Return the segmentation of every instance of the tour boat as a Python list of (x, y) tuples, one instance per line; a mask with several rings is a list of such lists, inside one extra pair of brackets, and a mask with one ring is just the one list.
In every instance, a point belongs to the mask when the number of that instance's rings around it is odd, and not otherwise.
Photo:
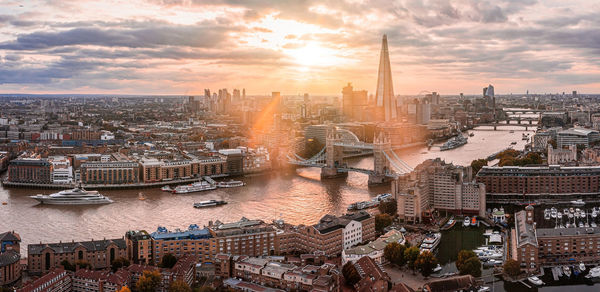
[(245, 183), (241, 181), (230, 180), (230, 181), (223, 182), (219, 182), (217, 183), (217, 187), (222, 188), (227, 188), (240, 187), (245, 185)]
[(466, 227), (470, 226), (470, 217), (466, 216), (464, 218), (463, 226)]
[(143, 201), (144, 200), (146, 199), (144, 195), (143, 196), (142, 192), (139, 192), (138, 195), (138, 199)]
[(162, 187), (161, 190), (162, 191), (168, 192), (172, 192), (174, 190), (168, 185), (166, 185)]
[(178, 186), (174, 189), (173, 193), (178, 194), (183, 194), (197, 192), (205, 191), (209, 190), (213, 190), (217, 188), (216, 186), (204, 181), (200, 181), (202, 182), (198, 182), (188, 185)]
[(218, 200), (209, 200), (207, 201), (203, 201), (196, 203), (193, 204), (194, 208), (199, 208), (212, 207), (227, 204), (227, 202), (226, 201)]
[(538, 277), (534, 276), (530, 276), (532, 277), (528, 277), (528, 281), (533, 284), (537, 286), (540, 286), (544, 284), (542, 280), (541, 281)]
[(574, 200), (570, 201), (571, 204), (576, 205), (585, 205), (585, 202), (581, 199), (577, 199), (579, 200)]
[(69, 190), (65, 190), (55, 193), (48, 195), (44, 195), (40, 194), (33, 196), (29, 197), (38, 201), (43, 204), (62, 205), (82, 205), (105, 204), (113, 203), (113, 201), (97, 192), (98, 191), (87, 191), (81, 188), (77, 188)]

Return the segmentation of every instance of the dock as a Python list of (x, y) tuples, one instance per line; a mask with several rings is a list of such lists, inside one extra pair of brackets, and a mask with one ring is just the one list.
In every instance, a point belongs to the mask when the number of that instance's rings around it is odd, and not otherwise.
[(212, 185), (215, 185), (216, 183), (216, 181), (212, 179), (212, 178), (208, 176), (204, 176), (203, 179)]

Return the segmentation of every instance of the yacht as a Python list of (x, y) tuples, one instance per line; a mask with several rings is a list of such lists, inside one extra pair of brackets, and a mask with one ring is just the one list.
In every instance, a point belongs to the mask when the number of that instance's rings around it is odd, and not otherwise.
[(467, 143), (468, 139), (468, 138), (463, 136), (463, 135), (460, 131), (457, 136), (449, 140), (443, 144), (440, 148), (441, 151), (449, 150), (460, 147), (461, 146)]
[(470, 226), (470, 217), (466, 216), (464, 218), (463, 226), (466, 227)]
[(532, 276), (527, 278), (529, 282), (537, 286), (543, 285), (544, 284), (542, 280), (539, 279), (539, 278), (535, 276)]
[(435, 248), (439, 245), (442, 236), (441, 233), (434, 233), (432, 234), (428, 234), (423, 241), (420, 246), (421, 251), (428, 251), (433, 252)]
[(545, 209), (544, 212), (544, 219), (549, 220), (550, 218), (550, 211), (549, 209)]
[(475, 216), (471, 218), (471, 226), (477, 226), (477, 219)]
[(570, 201), (571, 204), (576, 205), (585, 205), (585, 202), (581, 199), (576, 200)]
[(557, 209), (553, 207), (551, 209), (551, 218), (556, 218), (557, 216)]
[(586, 278), (591, 279), (596, 278), (600, 278), (600, 267), (595, 267), (590, 269), (588, 275), (586, 275)]
[(201, 208), (217, 206), (223, 205), (228, 203), (226, 201), (218, 200), (209, 200), (207, 201), (203, 201), (196, 203), (193, 204), (194, 208)]
[(43, 204), (62, 205), (81, 205), (104, 204), (108, 204), (114, 202), (107, 197), (100, 194), (96, 191), (87, 191), (82, 188), (77, 188), (69, 190), (65, 190), (55, 193), (48, 195), (44, 195), (40, 194), (33, 196), (29, 197), (38, 201)]
[(580, 271), (584, 272), (586, 269), (586, 267), (584, 263), (582, 261), (581, 263), (580, 261), (579, 266)]
[(217, 183), (217, 187), (222, 188), (227, 188), (240, 187), (245, 185), (245, 183), (241, 181), (230, 180), (230, 181), (223, 182), (219, 182)]
[(209, 190), (213, 190), (217, 188), (216, 186), (204, 181), (200, 181), (192, 184), (180, 186), (177, 186), (173, 191), (173, 193), (178, 194), (183, 194), (197, 192), (205, 191)]
[(436, 273), (442, 270), (442, 268), (440, 264), (437, 264), (437, 265), (433, 270), (434, 273)]
[(566, 277), (570, 277), (571, 275), (571, 270), (569, 266), (563, 266), (563, 273)]

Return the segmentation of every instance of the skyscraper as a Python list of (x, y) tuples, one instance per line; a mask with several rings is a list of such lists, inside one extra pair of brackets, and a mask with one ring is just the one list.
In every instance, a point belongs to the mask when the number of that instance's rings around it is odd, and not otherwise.
[(392, 78), (391, 70), (387, 39), (387, 37), (384, 33), (382, 41), (382, 45), (380, 55), (380, 60), (378, 74), (378, 79), (376, 93), (376, 119), (379, 120), (389, 121), (397, 119), (397, 108), (396, 99), (394, 96)]

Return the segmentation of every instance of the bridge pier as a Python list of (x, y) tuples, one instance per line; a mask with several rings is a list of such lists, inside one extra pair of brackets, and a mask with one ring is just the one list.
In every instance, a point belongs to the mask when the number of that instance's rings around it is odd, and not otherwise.
[(321, 169), (321, 175), (320, 173), (321, 179), (341, 178), (347, 177), (349, 173), (345, 172), (338, 172), (338, 169), (334, 167), (325, 167)]
[(369, 174), (368, 183), (369, 186), (378, 185), (388, 183), (391, 181), (391, 178), (387, 177), (384, 175), (373, 174)]

